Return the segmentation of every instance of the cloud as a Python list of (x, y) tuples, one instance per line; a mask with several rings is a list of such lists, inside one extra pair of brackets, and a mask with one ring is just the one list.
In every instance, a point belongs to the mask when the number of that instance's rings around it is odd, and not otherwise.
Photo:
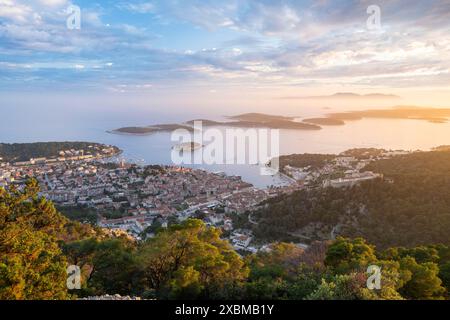
[(129, 12), (143, 14), (153, 12), (155, 7), (154, 7), (153, 3), (149, 2), (132, 3), (128, 2), (121, 2), (116, 5), (118, 9), (124, 10), (131, 11)]
[(51, 7), (67, 5), (68, 3), (68, 1), (66, 0), (38, 0), (39, 3), (45, 6), (47, 6)]
[(156, 88), (160, 84), (191, 84), (207, 86), (243, 86), (247, 85), (276, 86), (294, 86), (312, 83), (316, 85), (384, 86), (411, 87), (427, 84), (445, 86), (449, 79), (450, 61), (450, 2), (443, 0), (380, 0), (382, 29), (375, 32), (366, 29), (367, 7), (374, 1), (364, 0), (228, 0), (180, 0), (120, 2), (112, 6), (104, 6), (105, 2), (79, 1), (82, 11), (82, 30), (67, 30), (64, 7), (71, 2), (62, 0), (34, 0), (24, 1), (0, 0), (0, 51), (2, 63), (0, 69), (7, 74), (8, 79), (26, 79), (30, 82), (39, 78), (39, 84), (54, 83), (66, 78), (73, 84), (117, 88), (125, 82), (134, 90), (146, 90), (145, 84), (150, 83)]
[(23, 23), (27, 21), (31, 17), (33, 12), (31, 7), (23, 4), (17, 4), (12, 0), (0, 0), (0, 17), (17, 22)]

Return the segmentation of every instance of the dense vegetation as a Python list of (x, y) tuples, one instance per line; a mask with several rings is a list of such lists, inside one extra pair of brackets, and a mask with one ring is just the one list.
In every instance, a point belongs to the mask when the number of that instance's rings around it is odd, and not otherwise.
[(96, 210), (92, 208), (85, 206), (78, 206), (66, 207), (62, 206), (62, 207), (57, 208), (61, 214), (71, 220), (89, 224), (94, 225), (97, 223), (98, 217)]
[(102, 145), (97, 143), (83, 142), (39, 142), (35, 143), (16, 143), (12, 144), (0, 143), (0, 156), (5, 161), (10, 162), (27, 161), (33, 158), (45, 157), (50, 158), (59, 156), (59, 152), (62, 150), (68, 150), (72, 149), (79, 150), (89, 150), (88, 146), (99, 147), (105, 147)]
[(271, 200), (266, 207), (253, 216), (261, 219), (255, 231), (259, 237), (275, 240), (284, 239), (287, 234), (298, 234), (307, 229), (316, 229), (307, 236), (319, 238), (329, 238), (332, 229), (338, 226), (339, 234), (349, 237), (362, 237), (380, 247), (399, 246), (412, 246), (433, 243), (450, 244), (450, 172), (450, 152), (446, 151), (438, 152), (420, 152), (373, 162), (365, 169), (383, 173), (384, 178), (368, 182), (349, 188), (336, 189), (330, 188), (299, 191), (291, 195)]
[[(137, 294), (145, 297), (174, 298), (182, 297), (193, 298), (231, 297), (235, 289), (248, 276), (248, 269), (243, 261), (227, 241), (220, 239), (219, 229), (209, 228), (200, 220), (189, 220), (180, 225), (174, 225), (167, 229), (162, 229), (155, 238), (142, 243), (138, 243), (126, 237), (120, 238), (111, 237), (101, 230), (97, 230), (87, 225), (72, 222), (56, 211), (52, 203), (38, 196), (39, 189), (35, 180), (31, 180), (23, 190), (18, 190), (12, 187), (8, 190), (0, 189), (0, 299), (64, 299), (72, 297), (106, 293)], [(66, 269), (68, 265), (76, 265), (81, 268), (83, 286), (81, 290), (68, 291), (66, 287)]]
[[(160, 230), (155, 237), (143, 242), (137, 242), (128, 238), (113, 238), (89, 226), (71, 222), (56, 211), (52, 204), (39, 196), (37, 183), (32, 179), (23, 190), (12, 189), (0, 189), (0, 299), (64, 299), (103, 294), (122, 294), (161, 299), (341, 299), (447, 299), (450, 286), (450, 247), (442, 245), (431, 245), (412, 248), (397, 247), (379, 251), (360, 237), (354, 240), (339, 238), (332, 242), (314, 242), (306, 251), (292, 244), (278, 242), (272, 245), (271, 250), (242, 258), (233, 250), (228, 242), (221, 239), (219, 230), (207, 227), (201, 220), (190, 220)], [(82, 273), (82, 290), (66, 290), (66, 267), (73, 264), (80, 266)], [(382, 271), (382, 289), (369, 290), (365, 284), (369, 275), (366, 271), (369, 265), (378, 265)]]
[(120, 133), (139, 134), (145, 134), (152, 133), (157, 131), (157, 129), (150, 127), (122, 127), (124, 128), (120, 128), (113, 131), (115, 133)]
[(69, 297), (65, 288), (67, 260), (59, 243), (70, 242), (97, 235), (97, 231), (88, 226), (70, 221), (57, 212), (51, 202), (37, 196), (39, 189), (36, 180), (31, 180), (22, 191), (11, 187), (9, 191), (0, 188), (0, 299), (63, 299)]
[(192, 127), (184, 125), (178, 124), (158, 124), (156, 125), (147, 126), (141, 127), (125, 127), (113, 130), (111, 133), (118, 133), (135, 134), (139, 135), (140, 134), (150, 134), (159, 132), (172, 131), (180, 129), (183, 129), (188, 131), (191, 132), (193, 131)]
[(308, 167), (312, 170), (317, 169), (322, 167), (329, 162), (330, 162), (337, 156), (330, 154), (295, 154), (293, 155), (288, 155), (280, 156), (279, 159), (280, 168), (284, 169), (283, 168), (288, 165), (298, 168)]
[(357, 159), (369, 159), (373, 157), (376, 157), (383, 156), (381, 155), (387, 151), (383, 149), (373, 148), (353, 148), (355, 149), (350, 149), (345, 151), (340, 154), (344, 156), (354, 157)]

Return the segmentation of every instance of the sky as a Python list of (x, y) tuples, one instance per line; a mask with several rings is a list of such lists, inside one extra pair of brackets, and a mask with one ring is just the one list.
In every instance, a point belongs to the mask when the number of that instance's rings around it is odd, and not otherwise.
[[(67, 98), (116, 103), (209, 105), (213, 104), (258, 105), (290, 105), (304, 103), (304, 97), (326, 95), (341, 92), (396, 94), (401, 97), (404, 104), (450, 106), (450, 0), (229, 0), (141, 0), (137, 1), (47, 0), (0, 0), (0, 104), (18, 102), (33, 104), (53, 96), (55, 101)], [(81, 8), (80, 29), (67, 28), (68, 9), (72, 4)], [(374, 12), (367, 12), (368, 7), (374, 5), (380, 9), (380, 24), (371, 29), (367, 22)]]

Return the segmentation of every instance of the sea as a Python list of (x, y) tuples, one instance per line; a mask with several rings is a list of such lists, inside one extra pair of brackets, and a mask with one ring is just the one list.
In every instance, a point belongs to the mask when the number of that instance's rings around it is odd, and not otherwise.
[[(139, 126), (163, 123), (181, 123), (192, 119), (205, 118), (213, 120), (223, 120), (224, 111), (210, 112), (190, 112), (180, 107), (180, 113), (172, 108), (170, 112), (160, 108), (156, 109), (141, 107), (112, 108), (91, 106), (81, 107), (48, 106), (2, 105), (0, 109), (0, 142), (12, 143), (56, 141), (87, 141), (114, 145), (123, 150), (122, 156), (128, 161), (140, 164), (158, 164), (169, 165), (174, 164), (171, 157), (172, 147), (178, 143), (171, 140), (171, 132), (162, 132), (146, 136), (120, 135), (108, 133), (109, 130), (129, 126)], [(450, 145), (450, 123), (433, 123), (421, 120), (397, 119), (364, 119), (360, 120), (348, 121), (342, 126), (323, 126), (322, 130), (280, 130), (280, 154), (308, 153), (335, 154), (353, 148), (366, 148), (370, 147), (397, 150), (428, 150), (439, 145)], [(242, 164), (210, 165), (203, 164), (191, 166), (215, 172), (241, 176), (243, 180), (251, 183), (258, 188), (265, 188), (272, 185), (281, 185), (289, 183), (289, 179), (280, 174), (262, 175), (259, 164)], [(299, 107), (286, 114), (300, 118), (322, 116), (329, 112), (346, 111), (326, 108)], [(264, 113), (283, 114), (283, 109), (276, 110), (264, 110)], [(257, 110), (239, 109), (240, 113)]]

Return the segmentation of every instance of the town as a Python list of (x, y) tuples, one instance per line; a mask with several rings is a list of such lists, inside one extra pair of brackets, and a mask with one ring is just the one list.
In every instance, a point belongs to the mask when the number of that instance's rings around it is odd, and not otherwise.
[[(209, 225), (220, 227), (229, 233), (230, 239), (237, 249), (247, 250), (252, 239), (251, 232), (247, 230), (234, 230), (231, 214), (242, 214), (255, 208), (264, 200), (283, 192), (282, 188), (275, 188), (260, 190), (243, 181), (237, 176), (227, 176), (221, 172), (211, 173), (207, 171), (176, 166), (159, 166), (155, 165), (141, 166), (111, 159), (113, 149), (104, 149), (94, 155), (84, 155), (84, 150), (71, 150), (61, 151), (59, 157), (52, 159), (42, 158), (12, 163), (0, 162), (0, 186), (22, 185), (33, 176), (37, 180), (41, 188), (41, 195), (54, 202), (59, 211), (96, 212), (95, 223), (101, 227), (107, 228), (119, 234), (126, 234), (137, 239), (151, 237), (158, 228), (165, 227), (172, 222), (182, 221), (191, 217), (201, 218)], [(82, 219), (81, 222), (90, 222)]]
[[(292, 181), (289, 185), (259, 189), (244, 181), (238, 176), (228, 176), (223, 173), (183, 167), (154, 165), (140, 166), (118, 158), (111, 159), (118, 152), (112, 147), (97, 150), (86, 155), (84, 150), (61, 150), (58, 157), (50, 159), (42, 158), (12, 163), (0, 162), (0, 187), (12, 184), (22, 185), (31, 177), (36, 178), (41, 188), (41, 195), (54, 202), (58, 209), (63, 212), (74, 211), (81, 214), (81, 221), (94, 223), (117, 234), (124, 234), (139, 240), (154, 236), (159, 228), (166, 228), (169, 224), (192, 218), (202, 219), (207, 225), (221, 228), (236, 250), (246, 252), (254, 252), (266, 248), (268, 244), (260, 243), (255, 239), (250, 229), (235, 225), (236, 217), (243, 216), (252, 224), (258, 223), (251, 220), (251, 212), (258, 209), (264, 201), (284, 193), (290, 193), (304, 188), (352, 186), (366, 180), (382, 178), (379, 174), (361, 170), (373, 160), (404, 154), (404, 152), (386, 152), (361, 159), (354, 156), (342, 154), (316, 168), (285, 165), (282, 173)], [(94, 213), (94, 221), (83, 218), (83, 213)]]

